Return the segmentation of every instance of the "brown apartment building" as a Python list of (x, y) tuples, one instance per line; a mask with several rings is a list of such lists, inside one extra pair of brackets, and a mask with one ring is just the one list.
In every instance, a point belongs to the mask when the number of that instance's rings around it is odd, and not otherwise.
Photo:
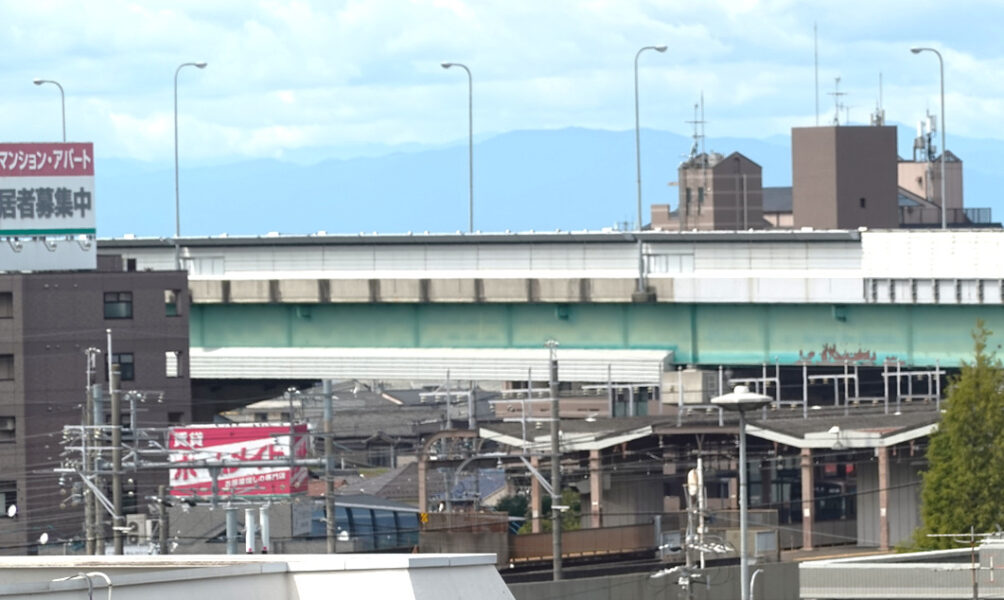
[(793, 196), (794, 227), (813, 227), (819, 229), (852, 229), (862, 226), (877, 228), (894, 228), (899, 227), (897, 169), (896, 128), (889, 126), (834, 126), (792, 128)]
[(759, 165), (740, 153), (734, 152), (726, 156), (712, 152), (695, 154), (679, 166), (677, 186), (680, 193), (676, 211), (670, 211), (669, 205), (651, 205), (651, 228), (662, 230), (736, 230), (761, 229), (767, 226), (763, 216), (762, 170)]
[[(83, 534), (83, 508), (74, 501), (73, 484), (79, 480), (75, 474), (64, 474), (64, 487), (53, 469), (61, 463), (63, 425), (81, 424), (87, 379), (86, 350), (92, 346), (101, 350), (94, 373), (95, 383), (107, 384), (107, 330), (111, 329), (113, 361), (121, 367), (121, 392), (130, 392), (137, 401), (137, 427), (162, 427), (191, 420), (191, 396), (188, 366), (189, 329), (187, 276), (184, 272), (137, 272), (124, 269), (120, 257), (99, 257), (98, 270), (0, 274), (0, 498), (4, 511), (16, 504), (16, 517), (0, 517), (0, 554), (27, 554), (36, 552), (39, 535), (46, 532), (51, 543), (76, 543)], [(157, 484), (168, 484), (166, 472), (125, 475), (124, 513), (146, 511), (146, 497), (155, 494)], [(123, 402), (123, 411), (128, 411), (129, 402)]]

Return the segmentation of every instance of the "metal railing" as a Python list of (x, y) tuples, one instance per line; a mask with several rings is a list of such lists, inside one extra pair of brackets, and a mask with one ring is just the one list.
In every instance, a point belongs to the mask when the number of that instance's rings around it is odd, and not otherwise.
[[(905, 226), (941, 226), (941, 209), (936, 207), (921, 207), (899, 206), (899, 224)], [(948, 208), (946, 212), (946, 220), (949, 225), (960, 226), (989, 225), (993, 223), (992, 219), (991, 208)]]

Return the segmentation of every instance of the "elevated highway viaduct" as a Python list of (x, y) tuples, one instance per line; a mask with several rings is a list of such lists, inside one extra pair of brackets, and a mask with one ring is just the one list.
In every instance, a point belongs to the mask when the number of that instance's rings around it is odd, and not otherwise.
[[(343, 378), (442, 381), (448, 368), (455, 379), (517, 381), (546, 379), (546, 340), (559, 340), (564, 374), (582, 381), (658, 386), (679, 366), (759, 371), (763, 363), (789, 369), (857, 366), (881, 370), (882, 365), (897, 364), (903, 369), (954, 368), (973, 353), (970, 333), (980, 319), (992, 330), (1004, 332), (1004, 230), (858, 230), (824, 231), (338, 235), (182, 238), (182, 262), (189, 275), (190, 365), (192, 379), (205, 384)], [(175, 266), (171, 239), (123, 238), (99, 240), (99, 253), (122, 255), (127, 269), (173, 270)], [(641, 274), (645, 293), (637, 293)]]

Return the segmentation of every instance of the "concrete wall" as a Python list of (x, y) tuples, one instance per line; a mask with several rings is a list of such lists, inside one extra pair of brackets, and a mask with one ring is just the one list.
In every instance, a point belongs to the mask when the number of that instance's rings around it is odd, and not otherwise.
[[(901, 456), (892, 456), (890, 451), (889, 530), (890, 545), (895, 545), (910, 538), (916, 528), (921, 525), (920, 513), (921, 469), (925, 467), (920, 457)], [(857, 537), (859, 546), (878, 547), (879, 543), (878, 478), (878, 463), (874, 460), (856, 464), (857, 480)], [(898, 448), (904, 454), (908, 454), (907, 448)]]
[(509, 559), (508, 532), (475, 532), (422, 531), (420, 535), (419, 546), (419, 553), (471, 553), (496, 554), (496, 565), (501, 569), (508, 567)]
[[(557, 598), (574, 598), (578, 600), (686, 600), (687, 596), (677, 583), (677, 577), (665, 576), (653, 579), (650, 572), (623, 575), (541, 582), (509, 584), (509, 588), (516, 600), (551, 600)], [(763, 570), (756, 578), (752, 596), (757, 599), (784, 600), (799, 600), (799, 578), (798, 565), (794, 563), (772, 563), (750, 567), (751, 576), (758, 568)], [(704, 600), (733, 600), (739, 597), (739, 565), (707, 568), (704, 575), (694, 587), (694, 597)]]
[(611, 527), (652, 522), (652, 515), (661, 514), (663, 510), (663, 498), (664, 494), (661, 471), (653, 471), (652, 477), (646, 477), (644, 473), (632, 473), (622, 476), (612, 472), (610, 479), (610, 488), (603, 491), (603, 527)]

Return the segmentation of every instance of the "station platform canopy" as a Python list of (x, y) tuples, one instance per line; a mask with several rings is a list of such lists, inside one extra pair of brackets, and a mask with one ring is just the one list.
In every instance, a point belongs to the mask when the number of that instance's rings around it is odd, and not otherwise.
[[(194, 379), (360, 379), (441, 382), (447, 379), (478, 381), (546, 381), (549, 376), (549, 349), (354, 348), (273, 348), (251, 347), (191, 348), (190, 375)], [(603, 383), (607, 381), (658, 386), (665, 370), (672, 370), (674, 354), (671, 350), (559, 349), (557, 353), (560, 381)]]

